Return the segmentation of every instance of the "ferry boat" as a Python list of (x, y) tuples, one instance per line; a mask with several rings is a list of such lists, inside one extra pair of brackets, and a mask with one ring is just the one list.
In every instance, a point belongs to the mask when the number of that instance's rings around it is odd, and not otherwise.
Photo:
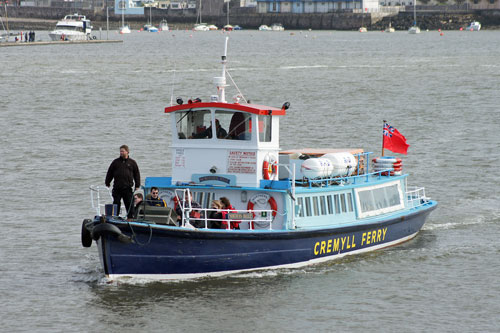
[(209, 28), (207, 24), (205, 23), (198, 23), (197, 25), (196, 23), (193, 29), (195, 31), (209, 31)]
[[(252, 104), (239, 95), (234, 102), (226, 102), (226, 90), (227, 38), (222, 59), (222, 75), (213, 79), (218, 92), (207, 101), (178, 99), (163, 111), (171, 117), (171, 131), (172, 175), (147, 177), (141, 189), (147, 196), (156, 187), (168, 207), (139, 206), (137, 218), (131, 220), (115, 215), (116, 208), (103, 201), (104, 195), (110, 198), (109, 189), (99, 186), (91, 186), (92, 205), (95, 210), (95, 218), (83, 220), (81, 232), (82, 245), (87, 248), (96, 242), (105, 275), (110, 280), (132, 277), (161, 280), (218, 276), (253, 270), (299, 267), (384, 248), (405, 242), (416, 236), (437, 203), (426, 196), (423, 187), (409, 187), (399, 159), (389, 157), (373, 158), (377, 165), (371, 166), (371, 153), (355, 148), (298, 148), (281, 152), (279, 147), (280, 118), (285, 117), (290, 104), (286, 102), (280, 107)], [(224, 197), (231, 203), (224, 208), (212, 208), (211, 201)]]
[(86, 16), (75, 13), (76, 14), (66, 15), (63, 20), (58, 21), (54, 30), (49, 33), (49, 37), (54, 41), (65, 40), (75, 41), (76, 40), (87, 40), (92, 39), (91, 34), (92, 27), (90, 20), (87, 19)]

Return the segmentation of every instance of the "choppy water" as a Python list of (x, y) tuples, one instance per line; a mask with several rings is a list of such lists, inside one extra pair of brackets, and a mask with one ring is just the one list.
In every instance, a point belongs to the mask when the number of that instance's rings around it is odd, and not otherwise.
[(297, 270), (277, 270), (196, 281), (165, 283), (135, 282), (109, 285), (103, 280), (95, 246), (87, 250), (80, 246), (80, 222), (91, 215), (88, 185), (102, 184), (109, 162), (118, 155), (118, 147), (125, 142), (131, 147), (131, 156), (138, 161), (143, 176), (165, 176), (170, 173), (169, 120), (162, 110), (169, 103), (174, 81), (174, 96), (206, 98), (213, 93), (212, 76), (219, 76), (224, 35), (218, 32), (198, 33), (179, 31), (164, 34), (134, 33), (126, 37), (112, 33), (109, 38), (124, 38), (124, 44), (0, 48), (0, 188), (1, 192), (0, 283), (2, 331), (175, 331), (355, 331), (414, 332), (498, 331), (500, 307), (499, 283), (500, 267), (500, 172), (500, 124), (498, 88), (500, 81), (500, 31), (427, 33), (412, 36), (405, 33), (305, 32), (263, 33), (247, 31), (232, 32), (229, 44), (229, 69), (240, 89), (253, 102), (277, 106), (288, 100), (292, 107), (281, 123), (281, 148), (310, 147), (359, 147), (379, 153), (382, 119), (386, 119), (406, 136), (411, 146), (404, 163), (414, 185), (426, 185), (427, 194), (440, 203), (417, 238), (402, 246)]

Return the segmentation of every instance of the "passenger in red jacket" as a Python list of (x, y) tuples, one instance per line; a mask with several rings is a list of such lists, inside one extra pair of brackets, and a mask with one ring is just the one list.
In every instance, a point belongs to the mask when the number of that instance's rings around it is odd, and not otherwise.
[[(228, 220), (229, 220), (229, 213), (236, 213), (235, 209), (231, 204), (228, 198), (224, 197), (221, 197), (220, 200), (223, 206), (223, 210), (222, 213), (223, 219)], [(240, 221), (231, 221), (230, 224), (230, 228), (233, 229), (240, 229), (239, 224), (240, 226)], [(227, 221), (222, 221), (221, 225), (222, 229), (227, 229), (228, 227)]]

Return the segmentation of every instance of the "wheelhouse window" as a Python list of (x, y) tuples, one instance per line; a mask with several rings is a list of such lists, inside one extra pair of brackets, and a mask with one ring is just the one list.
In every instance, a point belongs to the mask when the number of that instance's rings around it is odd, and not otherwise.
[(359, 213), (359, 217), (373, 216), (386, 213), (404, 208), (403, 196), (400, 183), (401, 182), (397, 181), (386, 184), (360, 189), (356, 189), (356, 196), (358, 201)]
[(271, 138), (272, 126), (272, 116), (259, 115), (258, 118), (258, 125), (259, 141), (262, 142), (271, 142), (272, 136)]
[(242, 112), (233, 112), (218, 110), (216, 110), (215, 113), (216, 122), (220, 124), (219, 132), (217, 137), (220, 139), (243, 140), (251, 140), (251, 114), (246, 113)]
[(212, 138), (211, 114), (211, 110), (198, 110), (196, 111), (191, 111), (177, 112), (175, 117), (176, 121), (176, 126), (179, 139), (205, 139)]

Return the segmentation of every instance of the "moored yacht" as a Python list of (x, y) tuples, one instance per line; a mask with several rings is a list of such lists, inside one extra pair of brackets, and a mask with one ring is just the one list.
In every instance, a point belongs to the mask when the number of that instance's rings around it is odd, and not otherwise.
[(164, 19), (160, 22), (159, 26), (159, 30), (162, 31), (169, 31), (169, 27), (166, 19)]
[(271, 30), (274, 31), (284, 31), (285, 29), (281, 23), (275, 23), (271, 25)]
[(476, 21), (472, 22), (471, 22), (467, 29), (467, 30), (472, 31), (479, 31), (481, 29), (481, 25), (480, 22)]
[(66, 15), (63, 20), (58, 21), (54, 30), (49, 33), (49, 37), (54, 41), (63, 40), (68, 40), (72, 41), (79, 40), (86, 40), (91, 39), (91, 32), (92, 28), (90, 20), (86, 19), (86, 16), (75, 13), (76, 14)]

